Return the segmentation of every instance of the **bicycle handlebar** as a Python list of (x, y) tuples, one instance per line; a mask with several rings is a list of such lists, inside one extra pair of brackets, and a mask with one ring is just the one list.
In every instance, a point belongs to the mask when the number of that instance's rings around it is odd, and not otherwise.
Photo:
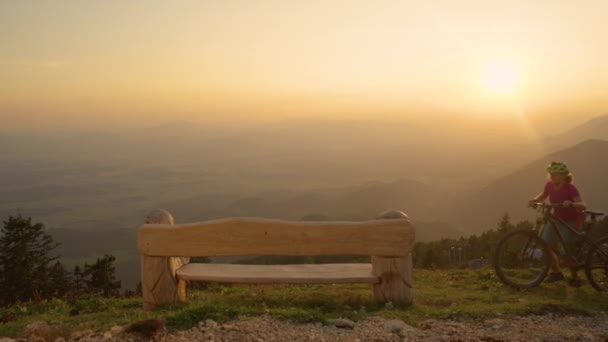
[(533, 207), (535, 209), (539, 207), (544, 208), (559, 208), (564, 207), (564, 205), (560, 203), (547, 203), (541, 202), (543, 203), (538, 202), (531, 205), (531, 207)]

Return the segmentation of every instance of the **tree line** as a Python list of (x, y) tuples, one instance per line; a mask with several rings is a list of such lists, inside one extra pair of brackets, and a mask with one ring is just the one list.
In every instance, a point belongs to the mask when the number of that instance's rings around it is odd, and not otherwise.
[(95, 296), (112, 297), (120, 295), (121, 281), (116, 279), (115, 259), (113, 255), (107, 254), (99, 258), (92, 264), (86, 263), (74, 266), (72, 270), (68, 270), (59, 259), (59, 255), (54, 255), (54, 251), (59, 245), (45, 230), (44, 223), (32, 223), (32, 218), (19, 216), (10, 216), (3, 224), (0, 234), (0, 306), (6, 306), (21, 302), (32, 301), (38, 301), (51, 298), (60, 298), (68, 300), (72, 300), (86, 296)]
[[(467, 267), (471, 266), (470, 262), (475, 259), (485, 261), (489, 264), (495, 249), (499, 240), (508, 232), (515, 229), (531, 229), (535, 226), (532, 222), (525, 220), (517, 223), (513, 223), (508, 213), (505, 213), (493, 229), (490, 229), (478, 235), (474, 234), (467, 237), (461, 237), (458, 239), (442, 239), (430, 242), (417, 242), (414, 247), (413, 252), (413, 259), (414, 267), (431, 269), (455, 267)], [(590, 236), (593, 239), (608, 235), (608, 216), (602, 220), (598, 221), (591, 231)], [(453, 248), (457, 249), (461, 248), (460, 254), (454, 252)], [(455, 253), (460, 258), (454, 258)]]

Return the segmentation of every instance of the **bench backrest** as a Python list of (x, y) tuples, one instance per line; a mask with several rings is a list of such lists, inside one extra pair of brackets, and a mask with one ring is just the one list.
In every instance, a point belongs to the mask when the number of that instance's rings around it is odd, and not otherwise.
[(407, 219), (383, 219), (360, 222), (315, 222), (288, 221), (248, 218), (230, 218), (196, 223), (171, 225), (167, 224), (143, 224), (138, 231), (138, 246), (141, 254), (148, 256), (162, 256), (183, 257), (206, 256), (265, 255), (359, 255), (382, 256), (407, 256), (413, 249), (415, 230)]

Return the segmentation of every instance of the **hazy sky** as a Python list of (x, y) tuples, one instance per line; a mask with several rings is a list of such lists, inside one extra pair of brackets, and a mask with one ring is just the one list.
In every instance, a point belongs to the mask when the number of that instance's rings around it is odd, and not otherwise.
[(337, 117), (416, 116), (430, 113), (492, 115), (576, 114), (580, 118), (608, 111), (608, 1), (527, 1), (372, 1), (250, 0), (186, 1), (0, 0), (0, 124), (6, 126), (79, 124), (115, 121), (122, 117), (127, 120), (214, 119), (230, 117), (254, 119), (315, 115)]

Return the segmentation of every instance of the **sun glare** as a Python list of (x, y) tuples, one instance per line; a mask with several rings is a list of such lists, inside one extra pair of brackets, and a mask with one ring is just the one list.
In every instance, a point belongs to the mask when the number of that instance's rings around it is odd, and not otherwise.
[(489, 92), (500, 95), (511, 95), (516, 91), (519, 80), (519, 76), (518, 72), (514, 66), (508, 63), (491, 63), (493, 64), (488, 64), (482, 72), (482, 81), (484, 86)]

